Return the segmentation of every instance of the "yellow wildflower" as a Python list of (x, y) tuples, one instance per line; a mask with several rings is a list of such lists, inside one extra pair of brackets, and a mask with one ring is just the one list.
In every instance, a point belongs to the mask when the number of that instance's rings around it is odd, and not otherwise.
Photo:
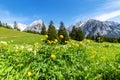
[(51, 56), (49, 56), (53, 59), (57, 57), (56, 56), (55, 54), (51, 54)]
[(62, 35), (60, 35), (60, 38), (64, 38), (64, 36)]
[(48, 35), (45, 35), (46, 38), (48, 38)]
[(99, 78), (101, 77), (101, 74), (97, 74), (96, 77)]
[(16, 49), (15, 52), (18, 53), (20, 51)]
[(51, 42), (52, 41), (48, 40), (48, 43), (51, 44)]
[(33, 73), (29, 72), (28, 71), (27, 76), (31, 77), (29, 76), (32, 76), (32, 74)]
[(80, 41), (80, 45), (83, 45), (83, 43), (84, 42)]
[(98, 52), (94, 51), (93, 50), (93, 54), (96, 54)]
[(36, 48), (39, 44), (40, 43), (35, 43), (34, 45)]
[(56, 39), (54, 39), (54, 43), (57, 43), (59, 41)]
[(85, 41), (88, 43), (90, 43), (90, 40)]
[(91, 56), (91, 59), (94, 59), (94, 56)]
[(102, 58), (100, 59), (105, 60), (105, 57), (103, 56), (100, 57)]
[(65, 41), (66, 45), (68, 42), (69, 41)]
[(77, 47), (80, 47), (78, 46), (80, 45), (76, 44)]

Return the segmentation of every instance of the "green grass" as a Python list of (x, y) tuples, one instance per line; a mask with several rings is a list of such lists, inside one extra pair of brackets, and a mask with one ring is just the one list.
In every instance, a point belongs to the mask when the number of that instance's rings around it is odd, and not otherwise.
[[(53, 44), (48, 44), (41, 41), (45, 37), (37, 34), (33, 34), (11, 30), (3, 28), (0, 27), (0, 40), (8, 42), (8, 44), (4, 43), (6, 42), (1, 42), (0, 45), (0, 79), (3, 80), (49, 80), (57, 80), (55, 79), (62, 80), (119, 80), (120, 78), (120, 49), (120, 44), (118, 43), (109, 43), (105, 42), (101, 43), (97, 43), (93, 41), (85, 40), (81, 42), (72, 40), (69, 41), (67, 45)], [(17, 36), (18, 37), (13, 37), (13, 36)], [(13, 40), (13, 42), (10, 41)]]
[(33, 44), (37, 42), (40, 43), (42, 38), (43, 38), (43, 36), (38, 34), (34, 34), (23, 32), (18, 31), (14, 30), (7, 29), (2, 27), (0, 27), (0, 41), (11, 41), (12, 39), (14, 45), (15, 44)]

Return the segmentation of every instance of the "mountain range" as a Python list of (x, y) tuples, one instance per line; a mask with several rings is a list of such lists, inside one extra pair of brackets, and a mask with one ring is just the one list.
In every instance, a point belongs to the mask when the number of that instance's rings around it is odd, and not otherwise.
[(85, 35), (85, 37), (88, 35), (97, 35), (97, 33), (99, 33), (103, 36), (112, 37), (120, 37), (120, 23), (109, 21), (102, 21), (91, 19), (88, 20), (84, 22), (79, 22), (75, 24), (68, 27), (67, 30), (70, 31), (71, 31), (73, 26), (80, 27), (81, 27), (81, 28), (83, 31)]
[[(69, 26), (70, 27), (66, 27), (68, 32), (70, 32), (71, 31), (73, 26), (80, 27), (83, 31), (85, 35), (85, 37), (88, 35), (97, 35), (97, 33), (99, 33), (104, 36), (113, 37), (120, 37), (120, 23), (109, 21), (101, 21), (93, 19), (89, 19), (89, 20), (82, 22), (81, 21)], [(19, 23), (18, 24), (18, 28), (22, 31), (34, 31), (40, 33), (41, 31), (43, 21), (41, 20), (35, 20), (37, 21), (33, 21), (30, 25), (26, 25)], [(14, 27), (13, 26), (13, 25), (10, 24), (10, 26)], [(47, 28), (49, 27), (47, 26), (46, 26)], [(56, 28), (57, 30), (59, 29), (57, 28)]]

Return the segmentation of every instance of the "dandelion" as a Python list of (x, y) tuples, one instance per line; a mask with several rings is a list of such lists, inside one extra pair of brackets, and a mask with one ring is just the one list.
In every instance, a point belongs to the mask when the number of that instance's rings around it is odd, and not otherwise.
[(29, 72), (28, 71), (27, 76), (31, 77), (29, 76), (32, 76), (32, 74), (33, 73)]
[(64, 38), (64, 36), (62, 35), (60, 35), (60, 38)]
[(45, 35), (46, 38), (48, 38), (48, 35)]
[(56, 56), (55, 54), (51, 54), (51, 56), (49, 56), (53, 59), (57, 57)]
[(80, 41), (80, 45), (83, 45), (83, 43), (84, 42)]

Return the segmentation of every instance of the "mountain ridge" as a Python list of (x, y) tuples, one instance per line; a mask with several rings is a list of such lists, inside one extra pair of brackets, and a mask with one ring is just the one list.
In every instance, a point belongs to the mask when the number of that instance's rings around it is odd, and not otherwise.
[(68, 31), (71, 31), (73, 26), (80, 27), (81, 27), (85, 35), (86, 38), (88, 35), (93, 35), (93, 36), (98, 34), (96, 33), (100, 33), (102, 36), (113, 37), (120, 37), (120, 23), (115, 22), (111, 21), (101, 21), (93, 19), (90, 19), (84, 22), (79, 22), (75, 24), (68, 27)]

